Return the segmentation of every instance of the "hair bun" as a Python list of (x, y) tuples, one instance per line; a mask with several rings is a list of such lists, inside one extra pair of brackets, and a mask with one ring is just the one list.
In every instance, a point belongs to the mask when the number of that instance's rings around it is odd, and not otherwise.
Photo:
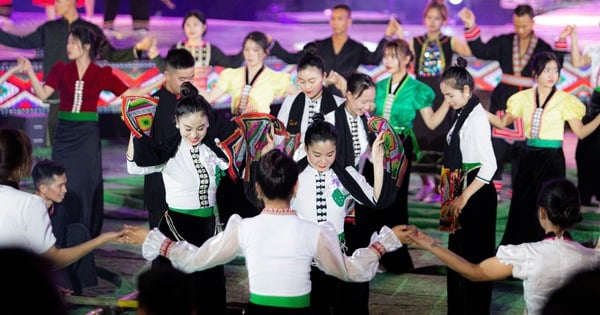
[(312, 117), (313, 123), (321, 122), (325, 121), (325, 119), (324, 114), (320, 112), (315, 112)]
[(302, 50), (305, 54), (318, 55), (318, 48), (317, 43), (313, 41), (314, 42), (310, 42), (304, 45), (303, 50)]
[(462, 57), (458, 57), (456, 61), (456, 66), (457, 66), (461, 68), (466, 68), (468, 63), (467, 60)]
[(182, 83), (180, 87), (180, 93), (182, 97), (186, 97), (195, 96), (199, 94), (198, 90), (191, 82), (187, 81), (183, 83)]

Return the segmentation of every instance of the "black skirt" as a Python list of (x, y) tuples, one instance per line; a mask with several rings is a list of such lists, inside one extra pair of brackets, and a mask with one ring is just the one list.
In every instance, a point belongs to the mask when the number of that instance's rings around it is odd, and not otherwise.
[(519, 244), (529, 242), (536, 242), (542, 240), (544, 236), (544, 232), (539, 223), (538, 218), (538, 210), (536, 206), (537, 197), (543, 182), (552, 179), (564, 179), (566, 175), (564, 154), (562, 148), (542, 148), (526, 147), (520, 154), (518, 171), (513, 181), (513, 193), (506, 228), (500, 245), (515, 244)]

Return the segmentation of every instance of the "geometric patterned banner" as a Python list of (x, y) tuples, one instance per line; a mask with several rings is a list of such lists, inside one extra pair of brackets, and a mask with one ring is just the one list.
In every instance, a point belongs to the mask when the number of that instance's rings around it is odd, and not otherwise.
[[(48, 106), (34, 95), (30, 80), (23, 74), (12, 75), (6, 82), (0, 84), (0, 116), (5, 116), (11, 113), (44, 113), (48, 111)], [(104, 61), (97, 61), (101, 65), (111, 65), (114, 73), (129, 86), (138, 86), (150, 84), (161, 79), (162, 75), (151, 60), (137, 60), (132, 62), (118, 63), (108, 63)], [(561, 73), (561, 78), (557, 86), (561, 90), (571, 93), (586, 103), (591, 96), (593, 89), (590, 84), (589, 77), (591, 71), (590, 67), (580, 68), (573, 67), (570, 62), (570, 56), (567, 55)], [(468, 70), (473, 75), (477, 90), (491, 91), (498, 83), (502, 74), (497, 62), (481, 60), (474, 58), (468, 58)], [(98, 106), (99, 113), (121, 113), (120, 102), (111, 92), (103, 91), (100, 96)], [(274, 70), (290, 73), (294, 83), (296, 78), (296, 65), (289, 65), (274, 57), (270, 56), (265, 61), (266, 65)], [(357, 71), (370, 75), (376, 83), (388, 75), (383, 65), (373, 66), (360, 65)], [(218, 79), (218, 75), (224, 68), (216, 66), (208, 78), (208, 87), (213, 86)], [(5, 60), (0, 62), (0, 75), (4, 74), (16, 61)], [(43, 77), (41, 60), (32, 60), (32, 64), (39, 78)], [(229, 108), (229, 99), (225, 96), (213, 107), (218, 108)], [(282, 102), (281, 98), (275, 102)]]

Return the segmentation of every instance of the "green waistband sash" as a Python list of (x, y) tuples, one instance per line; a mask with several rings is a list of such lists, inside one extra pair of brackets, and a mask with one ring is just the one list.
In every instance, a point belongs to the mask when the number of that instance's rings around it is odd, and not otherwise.
[(475, 163), (463, 163), (462, 168), (463, 173), (467, 173), (474, 169), (478, 168), (482, 166), (482, 163), (478, 162), (473, 162)]
[(59, 111), (58, 114), (58, 118), (60, 119), (72, 121), (97, 121), (99, 120), (99, 116), (97, 112), (81, 112), (77, 113), (64, 111)]
[(250, 302), (259, 305), (276, 307), (291, 308), (305, 308), (310, 306), (310, 293), (305, 295), (299, 296), (290, 297), (276, 296), (268, 296), (250, 293)]
[(409, 127), (393, 127), (394, 131), (398, 134), (401, 134), (405, 136), (405, 138), (410, 138), (413, 147), (414, 159), (417, 162), (421, 160), (422, 156), (422, 154), (419, 147), (416, 135), (413, 129)]
[(189, 215), (206, 218), (214, 215), (214, 207), (201, 208), (197, 209), (180, 209), (169, 207), (169, 210), (183, 214)]
[(527, 146), (531, 147), (542, 148), (561, 148), (562, 146), (562, 140), (554, 140), (534, 139), (527, 139)]

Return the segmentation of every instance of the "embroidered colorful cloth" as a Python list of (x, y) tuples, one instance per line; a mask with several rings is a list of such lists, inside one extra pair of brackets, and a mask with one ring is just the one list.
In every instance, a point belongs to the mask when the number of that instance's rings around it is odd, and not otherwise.
[(440, 185), (441, 207), (439, 229), (447, 232), (452, 233), (461, 228), (458, 220), (458, 216), (454, 216), (449, 210), (449, 204), (458, 196), (462, 193), (463, 188), (462, 171), (458, 170), (453, 171), (446, 167), (442, 167), (440, 179)]
[[(256, 112), (252, 112), (235, 117), (234, 120), (238, 127), (232, 135), (223, 141), (217, 144), (229, 158), (230, 164), (236, 173), (236, 177), (242, 177), (242, 172), (244, 180), (249, 180), (250, 176), (250, 167), (252, 163), (260, 158), (262, 149), (267, 145), (271, 126), (274, 126), (274, 135), (283, 136), (284, 140), (281, 144), (280, 150), (291, 156), (298, 147), (299, 143), (299, 137), (290, 136), (286, 129), (284, 124), (275, 117), (269, 114)], [(243, 171), (240, 169), (245, 164)]]
[(122, 101), (122, 105), (121, 109), (122, 113), (122, 118), (130, 131), (137, 138), (141, 138), (143, 134), (150, 136), (150, 132), (158, 103), (158, 99), (148, 96), (125, 96)]
[(392, 127), (387, 120), (381, 117), (374, 116), (368, 119), (368, 125), (369, 131), (379, 134), (383, 132), (384, 166), (386, 171), (387, 171), (391, 174), (392, 178), (396, 180), (396, 186), (400, 187), (408, 165), (402, 142)]

